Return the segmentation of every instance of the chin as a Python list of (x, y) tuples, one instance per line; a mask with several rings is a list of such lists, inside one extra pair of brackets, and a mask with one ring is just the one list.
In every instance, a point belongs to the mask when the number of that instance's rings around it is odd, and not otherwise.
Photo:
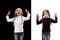
[(19, 16), (21, 15), (16, 15)]

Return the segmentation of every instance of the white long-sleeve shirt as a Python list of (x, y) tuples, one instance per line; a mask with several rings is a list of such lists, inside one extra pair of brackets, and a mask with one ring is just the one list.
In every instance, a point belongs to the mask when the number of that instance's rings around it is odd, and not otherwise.
[(10, 20), (9, 16), (6, 16), (7, 22), (14, 22), (14, 26), (15, 30), (14, 31), (15, 33), (19, 32), (23, 32), (24, 30), (23, 29), (23, 25), (24, 21), (31, 19), (30, 18), (30, 13), (28, 13), (27, 17), (21, 16), (16, 16), (15, 18), (11, 18)]

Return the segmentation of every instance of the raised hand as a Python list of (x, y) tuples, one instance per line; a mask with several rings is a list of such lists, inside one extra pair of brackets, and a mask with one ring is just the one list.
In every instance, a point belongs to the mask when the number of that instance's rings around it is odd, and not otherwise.
[(10, 9), (7, 14), (9, 17), (10, 13)]
[(39, 14), (36, 14), (36, 18), (39, 18)]
[(54, 16), (57, 17), (57, 13), (54, 13)]
[(25, 8), (26, 13), (28, 13), (30, 12), (26, 9)]

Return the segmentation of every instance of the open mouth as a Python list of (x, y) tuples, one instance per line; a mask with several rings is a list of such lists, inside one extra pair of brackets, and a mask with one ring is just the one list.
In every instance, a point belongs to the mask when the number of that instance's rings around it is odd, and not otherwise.
[(20, 12), (17, 13), (20, 14)]

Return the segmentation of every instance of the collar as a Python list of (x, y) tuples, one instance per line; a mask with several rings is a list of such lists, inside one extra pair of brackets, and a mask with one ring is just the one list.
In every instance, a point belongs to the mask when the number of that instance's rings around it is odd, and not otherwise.
[[(44, 15), (43, 18), (46, 18)], [(49, 16), (46, 17), (49, 18)]]
[(16, 16), (19, 17), (23, 17), (21, 16)]

